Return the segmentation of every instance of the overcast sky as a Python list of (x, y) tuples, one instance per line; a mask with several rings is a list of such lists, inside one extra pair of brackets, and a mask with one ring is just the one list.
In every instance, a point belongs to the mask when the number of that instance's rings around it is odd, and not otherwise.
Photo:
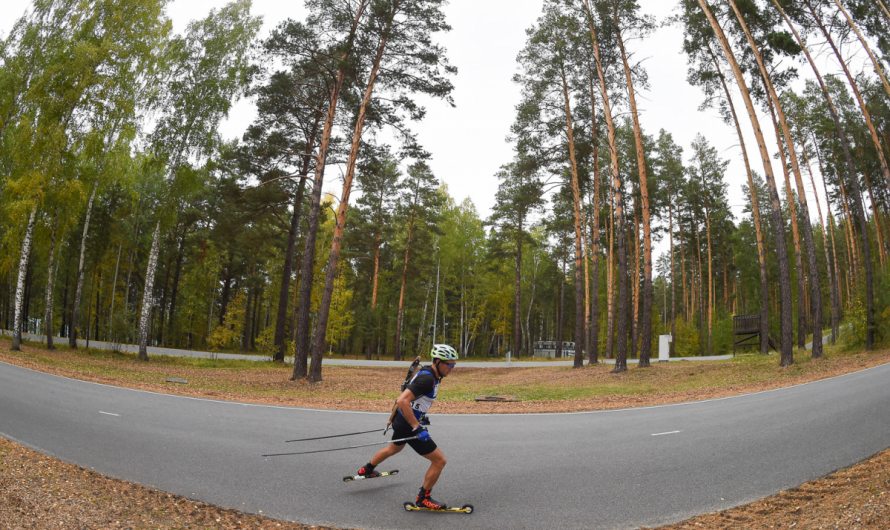
[[(453, 30), (437, 39), (447, 48), (450, 61), (460, 72), (453, 78), (455, 109), (440, 101), (428, 101), (425, 121), (414, 125), (420, 141), (433, 156), (431, 165), (436, 175), (447, 184), (452, 195), (459, 202), (468, 197), (474, 202), (482, 217), (489, 216), (498, 184), (495, 174), (499, 167), (512, 159), (512, 148), (505, 142), (520, 93), (510, 79), (516, 71), (516, 56), (525, 41), (525, 30), (539, 17), (541, 0), (453, 0), (444, 10)], [(684, 147), (688, 158), (691, 143), (697, 133), (703, 133), (724, 158), (731, 161), (726, 178), (729, 185), (729, 201), (738, 220), (744, 202), (741, 185), (747, 182), (735, 131), (722, 123), (716, 111), (698, 112), (703, 97), (700, 90), (686, 83), (687, 64), (681, 49), (683, 32), (677, 27), (659, 28), (648, 40), (627, 43), (636, 60), (645, 60), (651, 87), (638, 95), (641, 123), (646, 133), (655, 137), (662, 128), (672, 133), (676, 142)], [(300, 1), (253, 0), (253, 12), (264, 17), (263, 35), (286, 18), (303, 19), (305, 12)], [(181, 32), (189, 21), (203, 17), (211, 8), (224, 6), (227, 0), (174, 0), (168, 10), (176, 31)], [(251, 101), (240, 101), (222, 127), (222, 134), (229, 138), (239, 138), (256, 113)], [(677, 2), (666, 0), (640, 0), (643, 12), (654, 15), (659, 23), (672, 14)], [(0, 31), (5, 36), (15, 19), (28, 7), (28, 0), (4, 0), (6, 16), (0, 22)], [(756, 157), (756, 145), (749, 125), (744, 124), (752, 156)], [(330, 178), (325, 189), (339, 196), (341, 184)], [(752, 157), (752, 166), (762, 174), (761, 161)], [(775, 140), (768, 140), (771, 152), (775, 152)], [(801, 74), (809, 74), (809, 67), (799, 67)], [(827, 72), (836, 71), (829, 61)]]

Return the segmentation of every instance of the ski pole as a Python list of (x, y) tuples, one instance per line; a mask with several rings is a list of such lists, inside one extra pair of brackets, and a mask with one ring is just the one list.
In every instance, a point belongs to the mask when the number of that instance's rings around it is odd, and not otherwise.
[(406, 438), (387, 441), (364, 444), (339, 448), (318, 450), (301, 452), (296, 452), (272, 454), (265, 454), (261, 456), (265, 457), (299, 455), (316, 453), (337, 451), (360, 448), (384, 444), (401, 442), (405, 442), (416, 439), (418, 437), (416, 436)]
[(371, 433), (375, 433), (380, 431), (380, 429), (373, 429), (375, 430), (363, 431), (359, 432), (326, 436), (311, 438), (298, 439), (288, 440), (285, 441), (286, 443), (291, 442), (296, 442), (309, 441), (342, 437), (364, 434)]

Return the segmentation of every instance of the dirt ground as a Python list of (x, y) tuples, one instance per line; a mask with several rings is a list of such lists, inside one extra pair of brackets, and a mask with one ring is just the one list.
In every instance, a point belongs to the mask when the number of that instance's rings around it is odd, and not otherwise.
[[(157, 529), (203, 528), (212, 529), (300, 529), (317, 528), (213, 506), (113, 478), (60, 461), (0, 438), (0, 529)], [(171, 374), (169, 366), (149, 363), (138, 367), (145, 377), (140, 381), (128, 374), (126, 379), (107, 373), (90, 375), (83, 367), (65, 367), (61, 357), (38, 362), (0, 347), (0, 360), (59, 375), (148, 390), (213, 398), (299, 406), (388, 411), (392, 400), (375, 397), (375, 385), (390, 387), (397, 374), (393, 369), (352, 368), (327, 371), (325, 387), (295, 393), (282, 386), (280, 374), (268, 371), (225, 371), (184, 367)], [(734, 509), (702, 515), (659, 530), (783, 528), (810, 529), (890, 529), (890, 449), (860, 463), (794, 489)], [(714, 398), (782, 387), (856, 371), (890, 361), (890, 351), (807, 363), (790, 372), (783, 369), (765, 380), (746, 382), (742, 375), (721, 376), (722, 385), (638, 394), (615, 394), (557, 400), (533, 400), (516, 403), (475, 403), (459, 392), (437, 404), (437, 411), (453, 413), (484, 412), (506, 413), (612, 409)], [(490, 389), (524, 388), (543, 377), (537, 369), (466, 369), (459, 373), (468, 389), (476, 388), (485, 378), (495, 378), (498, 384)], [(630, 380), (634, 377), (651, 377), (670, 386), (681, 370), (685, 378), (705, 377), (707, 369), (698, 364), (674, 363), (654, 371), (617, 376)], [(614, 382), (615, 375), (608, 374), (609, 366), (588, 368), (583, 375), (576, 371), (548, 368), (547, 377), (559, 379), (561, 385), (570, 387), (582, 377)], [(161, 375), (208, 381), (203, 389), (175, 386), (157, 381)], [(332, 399), (323, 397), (341, 387), (362, 389), (354, 399)], [(247, 378), (231, 389), (216, 390), (212, 378)], [(255, 392), (257, 386), (266, 388), (265, 392)]]
[[(93, 529), (227, 529), (300, 530), (328, 528), (275, 520), (207, 504), (98, 474), (93, 471), (59, 461), (0, 438), (0, 530)], [(890, 449), (870, 459), (799, 487), (731, 510), (701, 515), (677, 524), (662, 527), (658, 530), (736, 529), (740, 530), (769, 528), (886, 530), (890, 524)]]

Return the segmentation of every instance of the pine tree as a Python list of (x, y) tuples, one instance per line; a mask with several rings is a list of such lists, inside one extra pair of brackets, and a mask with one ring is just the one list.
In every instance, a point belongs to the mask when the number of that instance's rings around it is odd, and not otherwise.
[(443, 48), (431, 42), (431, 37), (437, 33), (450, 30), (440, 9), (444, 0), (377, 0), (370, 11), (367, 31), (359, 35), (376, 49), (369, 64), (366, 84), (356, 116), (351, 146), (344, 178), (344, 184), (338, 207), (335, 229), (328, 263), (323, 296), (317, 319), (309, 380), (313, 382), (321, 381), (321, 359), (324, 343), (320, 338), (325, 336), (337, 266), (351, 190), (365, 123), (373, 109), (372, 98), (379, 74), (381, 84), (390, 94), (394, 103), (389, 113), (391, 122), (400, 123), (398, 111), (408, 114), (412, 119), (419, 119), (423, 116), (409, 96), (419, 93), (450, 100), (451, 84), (444, 75), (457, 72), (448, 62)]
[[(496, 197), (492, 215), (489, 222), (494, 226), (496, 234), (503, 238), (503, 245), (515, 245), (515, 290), (513, 324), (513, 351), (516, 358), (520, 358), (522, 349), (521, 297), (523, 245), (534, 244), (529, 234), (530, 216), (543, 208), (543, 187), (533, 160), (518, 153), (514, 162), (501, 168), (497, 175), (501, 182)], [(525, 344), (531, 353), (532, 344)]]

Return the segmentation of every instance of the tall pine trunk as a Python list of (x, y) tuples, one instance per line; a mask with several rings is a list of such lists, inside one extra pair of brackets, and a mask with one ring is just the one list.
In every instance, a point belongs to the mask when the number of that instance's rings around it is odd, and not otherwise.
[[(517, 247), (515, 265), (515, 295), (514, 306), (513, 349), (514, 357), (518, 359), (521, 354), (521, 280), (522, 243), (523, 227), (523, 218), (520, 211), (517, 219), (516, 242)], [(461, 330), (463, 330), (463, 310), (461, 316)], [(464, 306), (461, 306), (462, 311)]]
[[(867, 234), (867, 220), (856, 173), (852, 164), (848, 162), (849, 177), (853, 185), (854, 203), (859, 220), (863, 247), (866, 284), (866, 337), (865, 350), (871, 350), (874, 342), (874, 310), (873, 280), (870, 245)], [(890, 187), (890, 167), (884, 155), (881, 143), (864, 101), (852, 76), (843, 58), (830, 35), (808, 0), (804, 0), (806, 4), (840, 63), (861, 109), (875, 145), (888, 187)], [(840, 133), (842, 145), (849, 158), (849, 147), (844, 134)], [(836, 116), (832, 116), (838, 127), (839, 123)], [(824, 87), (822, 92), (827, 93)]]
[[(378, 289), (380, 250), (380, 237), (379, 228), (380, 224), (378, 218), (378, 231), (375, 235), (374, 242), (374, 270), (372, 284), (372, 295), (371, 308), (372, 314), (375, 312), (376, 308)], [(372, 358), (372, 347), (378, 339), (379, 330), (375, 329), (373, 334), (366, 347), (366, 359), (369, 360)]]
[(684, 319), (687, 324), (691, 321), (691, 318), (689, 310), (690, 306), (689, 297), (687, 290), (688, 283), (686, 269), (685, 241), (685, 237), (683, 229), (682, 212), (678, 201), (677, 208), (677, 218), (679, 233), (681, 256), (682, 290), (683, 290), (683, 307)]
[(322, 357), (324, 352), (326, 332), (333, 293), (334, 283), (338, 269), (338, 261), (342, 238), (345, 227), (346, 215), (360, 147), (362, 134), (375, 83), (386, 46), (388, 35), (394, 22), (395, 13), (393, 12), (378, 46), (376, 56), (369, 77), (356, 122), (353, 136), (351, 149), (344, 178), (344, 184), (336, 217), (334, 231), (326, 274), (325, 283), (316, 323), (314, 348), (312, 352), (312, 363), (310, 368), (309, 377), (309, 382), (318, 382), (322, 380)]
[(698, 279), (698, 304), (700, 346), (700, 354), (704, 356), (708, 342), (705, 341), (705, 297), (703, 292), (704, 286), (702, 257), (701, 250), (702, 246), (700, 237), (699, 222), (696, 211), (697, 208), (693, 210), (693, 228), (696, 241), (696, 249), (697, 263), (694, 263), (697, 269), (697, 274), (693, 271), (693, 277)]
[(767, 355), (769, 348), (769, 330), (768, 323), (769, 293), (768, 276), (766, 260), (766, 252), (761, 222), (759, 205), (748, 153), (734, 104), (728, 87), (719, 66), (716, 56), (711, 52), (712, 58), (719, 75), (729, 109), (733, 119), (743, 156), (749, 187), (752, 205), (752, 215), (754, 220), (761, 280), (761, 309), (760, 332), (760, 344), (761, 354)]
[(590, 256), (590, 245), (588, 231), (587, 214), (584, 210), (582, 201), (582, 231), (584, 250), (583, 258), (584, 270), (584, 330), (583, 355), (589, 354), (589, 349), (590, 337), (589, 333), (590, 329), (590, 268), (589, 264)]
[(629, 233), (627, 237), (627, 244), (634, 249), (632, 278), (633, 276), (633, 283), (631, 286), (631, 314), (627, 317), (631, 319), (630, 338), (630, 359), (637, 359), (637, 346), (640, 336), (640, 217), (637, 211), (637, 199), (634, 195), (633, 207), (634, 217), (634, 226), (633, 233)]
[(615, 266), (614, 247), (615, 240), (614, 215), (614, 203), (609, 193), (609, 258), (607, 264), (607, 310), (608, 312), (606, 349), (605, 358), (612, 359), (614, 352), (615, 315), (615, 299), (614, 270)]
[[(346, 45), (346, 50), (339, 63), (340, 65), (332, 87), (318, 154), (316, 158), (316, 165), (308, 215), (306, 237), (300, 272), (301, 277), (299, 302), (295, 336), (295, 356), (294, 369), (291, 380), (306, 378), (308, 374), (308, 357), (312, 283), (317, 235), (325, 166), (337, 108), (348, 67), (347, 61), (351, 55), (360, 19), (369, 0), (361, 0)], [(323, 335), (320, 342), (324, 342)]]
[(792, 231), (792, 239), (794, 246), (794, 253), (797, 276), (798, 322), (797, 347), (801, 350), (805, 350), (806, 325), (805, 308), (804, 302), (806, 287), (805, 281), (806, 276), (803, 266), (800, 242), (799, 227), (797, 209), (791, 185), (787, 159), (782, 141), (782, 137), (776, 120), (775, 111), (772, 100), (768, 99), (774, 130), (778, 145), (778, 151), (785, 180), (788, 205)]
[[(291, 277), (295, 255), (297, 235), (299, 231), (299, 225), (306, 180), (311, 160), (311, 156), (303, 156), (303, 165), (300, 172), (300, 180), (293, 204), (293, 211), (288, 236), (288, 241), (282, 273), (281, 287), (276, 317), (275, 344), (276, 348), (273, 361), (283, 362), (285, 358), (287, 317), (290, 294)], [(307, 152), (311, 152), (313, 148), (318, 125), (318, 118), (314, 124), (310, 140), (307, 147)]]
[(412, 212), (409, 224), (406, 245), (405, 259), (401, 284), (397, 318), (395, 352), (394, 360), (401, 360), (401, 334), (404, 306), (404, 301), (407, 279), (411, 241), (416, 212), (416, 206), (419, 190), (419, 184), (418, 182), (415, 191), (415, 197), (412, 206)]
[(834, 0), (834, 3), (845, 17), (848, 23), (855, 33), (863, 48), (868, 54), (876, 72), (878, 74), (887, 93), (888, 97), (890, 97), (890, 86), (881, 66), (860, 30), (848, 12), (838, 0)]
[(617, 347), (614, 373), (627, 372), (627, 318), (629, 298), (628, 285), (628, 261), (626, 241), (625, 215), (623, 205), (623, 189), (617, 156), (618, 150), (614, 123), (606, 83), (606, 79), (601, 57), (591, 8), (589, 0), (585, 0), (590, 31), (593, 44), (604, 107), (611, 157), (611, 177), (612, 199), (616, 229), (615, 239), (617, 240), (618, 252), (619, 286), (617, 316)]
[(566, 75), (563, 63), (560, 63), (561, 71), (562, 89), (564, 98), (570, 165), (571, 169), (574, 222), (575, 246), (575, 262), (574, 266), (575, 292), (575, 332), (574, 341), (576, 346), (573, 365), (574, 369), (583, 367), (583, 360), (584, 326), (585, 322), (582, 257), (582, 230), (580, 190), (576, 157), (572, 116)]
[(706, 190), (705, 173), (705, 168), (702, 160), (700, 158), (700, 176), (702, 183), (702, 189), (705, 212), (707, 245), (708, 251), (708, 322), (707, 343), (706, 352), (709, 357), (712, 353), (713, 317), (714, 293), (713, 257), (709, 200)]
[(776, 252), (779, 276), (781, 337), (781, 366), (793, 365), (792, 322), (792, 310), (789, 262), (788, 264), (787, 246), (785, 240), (781, 206), (770, 158), (752, 99), (743, 75), (728, 40), (718, 22), (708, 7), (705, 0), (698, 0), (700, 6), (716, 35), (731, 67), (744, 100), (757, 141), (764, 168), (766, 181), (770, 196), (773, 227), (776, 234)]
[[(729, 0), (745, 33), (756, 58), (767, 93), (767, 98), (772, 101), (781, 126), (781, 134), (777, 131), (777, 139), (779, 139), (779, 153), (783, 153), (781, 138), (787, 148), (798, 192), (798, 198), (803, 216), (804, 239), (807, 249), (810, 283), (812, 291), (811, 307), (813, 322), (814, 341), (812, 351), (812, 358), (822, 358), (822, 305), (821, 288), (810, 213), (795, 146), (781, 102), (767, 71), (758, 48), (734, 0)], [(799, 331), (798, 344), (801, 349), (805, 349), (806, 326), (800, 323), (805, 296), (799, 296)], [(799, 273), (799, 285), (803, 284), (800, 278), (804, 270), (798, 263)], [(787, 182), (788, 174), (786, 165), (786, 184), (790, 190), (790, 182)], [(796, 219), (792, 208), (792, 222)], [(794, 203), (789, 196), (789, 205)], [(795, 245), (800, 245), (796, 240)]]
[(643, 269), (642, 322), (639, 367), (650, 367), (652, 332), (652, 298), (653, 294), (652, 273), (652, 246), (651, 239), (650, 206), (648, 191), (648, 179), (642, 139), (642, 134), (637, 107), (634, 86), (618, 19), (616, 6), (613, 11), (616, 25), (616, 33), (627, 80), (629, 101), (634, 128), (640, 189), (643, 233)]
[(563, 263), (559, 277), (559, 282), (557, 288), (556, 313), (556, 334), (555, 339), (556, 343), (555, 352), (555, 358), (563, 358), (564, 304), (564, 297), (565, 291), (564, 287), (565, 281), (565, 266), (566, 258), (563, 256)]
[[(829, 246), (828, 237), (826, 231), (825, 219), (822, 214), (818, 193), (814, 178), (812, 166), (807, 152), (805, 143), (802, 141), (804, 145), (802, 150), (809, 174), (819, 218), (821, 231), (823, 239), (823, 247), (826, 266), (826, 273), (829, 284), (830, 297), (831, 303), (831, 345), (835, 344), (838, 323), (837, 304), (837, 287), (832, 269), (832, 265), (829, 252)], [(829, 199), (826, 195), (826, 203)], [(814, 332), (814, 342), (816, 337)]]
[(669, 229), (670, 251), (670, 271), (671, 293), (671, 311), (670, 315), (671, 331), (671, 335), (672, 339), (669, 348), (669, 357), (675, 357), (674, 338), (676, 335), (676, 299), (675, 301), (676, 293), (675, 279), (674, 248), (673, 235), (674, 231), (673, 222), (673, 199), (672, 192), (669, 185), (668, 193), (669, 195)]
[[(807, 47), (789, 18), (777, 0), (772, 1), (793, 33), (798, 44), (804, 52), (811, 67), (819, 83), (820, 87), (828, 105), (830, 114), (845, 152), (848, 173), (855, 179), (855, 169), (849, 148), (847, 138), (840, 121), (833, 101), (821, 75)], [(826, 253), (826, 261), (829, 277), (831, 283), (832, 303), (832, 344), (834, 344), (838, 330), (839, 314), (840, 305), (839, 300), (839, 284), (832, 280), (831, 267), (827, 252), (827, 239), (825, 239)], [(826, 186), (826, 201), (829, 207), (829, 221), (831, 218), (830, 205), (828, 201), (827, 188)], [(816, 193), (815, 183), (812, 177), (812, 172), (810, 168), (810, 176)], [(819, 207), (820, 223), (822, 218), (817, 196), (817, 207)], [(814, 333), (814, 353), (816, 342)], [(823, 224), (823, 238), (824, 236), (824, 222)], [(835, 260), (835, 268), (838, 265)], [(807, 159), (808, 167), (810, 161)], [(804, 155), (807, 156), (804, 148)], [(832, 230), (832, 239), (834, 235)]]
[(591, 229), (591, 243), (592, 269), (591, 302), (588, 331), (589, 365), (598, 364), (599, 312), (599, 249), (600, 237), (599, 233), (600, 209), (600, 187), (599, 150), (596, 117), (596, 104), (592, 71), (589, 74), (591, 106), (591, 127), (593, 150), (593, 195), (591, 216), (594, 220)]

